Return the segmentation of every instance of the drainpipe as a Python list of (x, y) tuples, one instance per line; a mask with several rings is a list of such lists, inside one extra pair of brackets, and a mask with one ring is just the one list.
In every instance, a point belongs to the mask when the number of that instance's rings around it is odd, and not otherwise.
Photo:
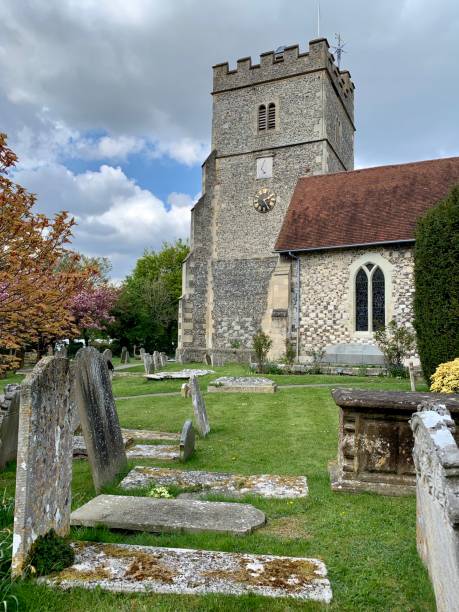
[(300, 287), (300, 257), (293, 254), (293, 252), (289, 251), (289, 255), (292, 259), (296, 260), (296, 320), (295, 324), (296, 326), (296, 359), (297, 363), (299, 362), (300, 344)]

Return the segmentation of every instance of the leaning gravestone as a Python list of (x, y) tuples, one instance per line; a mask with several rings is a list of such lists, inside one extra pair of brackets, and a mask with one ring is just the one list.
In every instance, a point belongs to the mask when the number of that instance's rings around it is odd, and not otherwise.
[(19, 576), (23, 573), (29, 549), (36, 538), (47, 533), (53, 528), (60, 537), (68, 534), (70, 526), (73, 433), (72, 428), (71, 378), (68, 359), (60, 357), (44, 357), (21, 384), (16, 485), (16, 497), (12, 560), (12, 576)]
[(121, 354), (121, 360), (120, 358), (121, 364), (126, 364), (130, 362), (129, 352), (128, 351), (127, 347), (122, 347)]
[(160, 357), (158, 352), (154, 350), (153, 355), (153, 360), (154, 370), (156, 371), (160, 369), (161, 367)]
[(94, 483), (97, 493), (105, 485), (111, 482), (118, 473), (125, 468), (127, 462), (123, 439), (113, 396), (109, 372), (105, 361), (100, 353), (95, 349), (90, 347), (81, 349), (76, 353), (75, 364), (75, 393), (82, 429), (86, 444)]
[(17, 455), (19, 416), (20, 392), (20, 385), (6, 385), (10, 388), (5, 390), (5, 403), (8, 403), (7, 411), (1, 411), (0, 416), (0, 470), (3, 470), (7, 463), (16, 459)]
[(198, 380), (196, 376), (191, 376), (189, 381), (194, 412), (200, 434), (204, 437), (210, 432), (210, 428), (207, 416), (206, 407), (199, 385)]

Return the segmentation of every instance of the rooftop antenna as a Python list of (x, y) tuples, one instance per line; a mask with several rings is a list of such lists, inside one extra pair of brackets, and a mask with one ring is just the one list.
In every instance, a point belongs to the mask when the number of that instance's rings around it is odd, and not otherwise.
[(344, 48), (347, 43), (345, 43), (341, 37), (341, 33), (336, 33), (335, 36), (336, 41), (336, 45), (331, 47), (336, 55), (338, 68), (340, 68), (343, 53), (347, 53), (344, 49)]

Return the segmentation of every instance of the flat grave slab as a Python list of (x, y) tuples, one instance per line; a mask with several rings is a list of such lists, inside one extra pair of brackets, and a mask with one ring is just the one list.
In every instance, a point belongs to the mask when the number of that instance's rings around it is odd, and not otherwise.
[(40, 582), (66, 589), (81, 587), (87, 589), (99, 588), (118, 593), (171, 593), (179, 595), (202, 595), (210, 593), (221, 593), (225, 595), (245, 595), (251, 593), (268, 597), (291, 598), (328, 604), (332, 599), (332, 592), (325, 565), (321, 560), (302, 557), (277, 557), (269, 555), (256, 555), (176, 548), (163, 548), (152, 546), (136, 546), (125, 544), (105, 544), (85, 542), (76, 542), (72, 545), (75, 550), (75, 564), (50, 578), (39, 578)]
[(219, 552), (199, 550), (79, 542), (73, 544), (76, 555), (75, 564), (50, 578), (40, 578), (40, 582), (66, 589), (80, 587), (91, 589), (98, 587), (111, 592), (163, 593), (196, 595), (214, 593), (233, 595), (254, 594), (270, 597), (316, 601), (326, 604), (332, 601), (332, 591), (324, 563), (315, 559)]
[(184, 369), (184, 370), (172, 372), (159, 372), (152, 374), (145, 375), (145, 378), (152, 380), (180, 379), (188, 380), (192, 376), (203, 376), (211, 374), (215, 374), (215, 371), (211, 370)]
[(123, 435), (133, 440), (154, 441), (159, 441), (163, 440), (170, 441), (180, 441), (180, 433), (170, 432), (166, 432), (147, 430), (134, 429), (122, 428), (121, 430)]
[[(88, 458), (88, 453), (86, 443), (83, 435), (73, 435), (73, 458)], [(123, 434), (123, 441), (125, 448), (129, 447), (134, 442), (133, 438)]]
[(277, 389), (277, 385), (272, 380), (262, 377), (221, 377), (208, 384), (208, 393), (225, 392), (256, 393), (274, 393)]
[(198, 489), (197, 495), (203, 495), (209, 493), (223, 495), (230, 497), (240, 497), (250, 494), (267, 498), (290, 499), (307, 497), (308, 493), (307, 479), (303, 476), (254, 475), (246, 476), (227, 473), (185, 470), (151, 467), (137, 466), (121, 481), (120, 486), (125, 489), (141, 488), (156, 485)]
[(160, 533), (186, 533), (207, 531), (240, 535), (248, 534), (265, 523), (265, 514), (249, 504), (242, 504), (172, 499), (158, 499), (146, 497), (107, 495), (99, 495), (72, 513), (70, 518), (72, 526), (81, 526), (94, 527), (103, 525), (111, 529), (119, 529)]
[(157, 445), (137, 444), (127, 449), (127, 459), (149, 459), (172, 460), (180, 460), (180, 447), (177, 445), (162, 445), (164, 444)]

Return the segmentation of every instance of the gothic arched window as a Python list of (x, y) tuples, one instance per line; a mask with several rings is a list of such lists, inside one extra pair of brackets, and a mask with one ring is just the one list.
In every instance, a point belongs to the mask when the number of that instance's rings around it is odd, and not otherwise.
[(356, 331), (365, 331), (372, 332), (377, 330), (385, 325), (385, 279), (384, 274), (381, 268), (371, 263), (367, 263), (359, 268), (355, 278), (355, 327)]
[(264, 105), (260, 105), (258, 109), (258, 131), (262, 131), (266, 130), (267, 126), (267, 117), (266, 106)]

